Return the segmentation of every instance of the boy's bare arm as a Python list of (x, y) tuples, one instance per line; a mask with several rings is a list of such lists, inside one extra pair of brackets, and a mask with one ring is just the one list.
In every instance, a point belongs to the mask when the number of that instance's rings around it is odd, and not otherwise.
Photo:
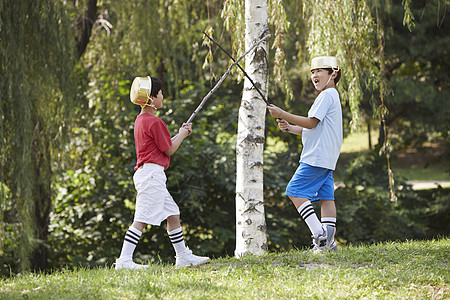
[(309, 129), (311, 129), (315, 127), (319, 121), (317, 118), (312, 118), (300, 116), (295, 115), (287, 112), (276, 106), (272, 104), (268, 106), (267, 107), (272, 117), (279, 118), (283, 119), (298, 126)]
[(303, 130), (303, 128), (302, 127), (290, 124), (285, 120), (283, 119), (277, 119), (278, 126), (281, 131), (286, 132), (297, 135), (301, 135)]
[(163, 152), (167, 155), (170, 156), (177, 151), (183, 140), (192, 133), (191, 123), (187, 125), (183, 124), (180, 128), (178, 134), (177, 134), (173, 137), (172, 138), (172, 146), (167, 150)]
[(312, 117), (313, 118), (294, 115), (290, 113), (283, 111), (282, 115), (285, 120), (296, 125), (304, 128), (311, 129), (315, 127), (318, 123), (320, 121), (316, 118)]
[(295, 135), (302, 135), (303, 129), (302, 127), (294, 125), (290, 125), (287, 132), (288, 132)]
[(172, 145), (168, 150), (164, 151), (165, 154), (169, 156), (170, 156), (177, 151), (179, 147), (184, 139), (184, 138), (178, 134), (172, 138)]

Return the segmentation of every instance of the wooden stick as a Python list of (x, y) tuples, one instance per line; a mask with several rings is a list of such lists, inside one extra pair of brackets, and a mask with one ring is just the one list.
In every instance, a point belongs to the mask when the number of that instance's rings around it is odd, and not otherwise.
[(187, 124), (189, 124), (198, 113), (206, 102), (210, 97), (218, 88), (229, 74), (231, 72), (232, 68), (236, 66), (243, 58), (257, 46), (265, 40), (269, 38), (270, 34), (266, 35), (262, 39), (257, 42), (247, 51), (234, 62), (227, 70), (216, 84), (208, 93), (203, 99), (200, 104), (197, 108), (192, 114), (186, 123)]
[[(266, 98), (264, 95), (256, 85), (249, 75), (246, 72), (238, 63), (237, 66), (241, 71), (242, 71), (244, 75), (251, 83), (256, 90), (260, 95), (265, 103), (268, 105), (270, 105), (270, 103)], [(216, 45), (231, 59), (234, 61), (232, 62), (236, 62), (236, 61), (223, 47), (207, 34), (205, 33), (207, 32), (203, 31), (201, 32)]]

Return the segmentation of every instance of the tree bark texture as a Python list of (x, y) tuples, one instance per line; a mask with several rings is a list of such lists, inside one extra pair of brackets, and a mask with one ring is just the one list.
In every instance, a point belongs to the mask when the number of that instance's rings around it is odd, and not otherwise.
[(78, 55), (78, 57), (81, 57), (85, 51), (90, 40), (92, 32), (92, 28), (97, 18), (97, 0), (89, 0), (87, 8), (85, 10), (83, 15), (79, 17), (76, 25), (78, 33), (76, 40)]
[[(244, 83), (244, 89), (239, 112), (236, 158), (237, 175), (236, 180), (236, 244), (235, 255), (239, 257), (249, 254), (262, 255), (267, 249), (266, 224), (264, 210), (263, 187), (263, 152), (265, 139), (264, 134), (265, 126), (266, 104), (247, 78)], [(246, 49), (269, 32), (267, 13), (268, 9), (267, 0), (246, 0), (245, 5), (245, 45)], [(245, 61), (245, 70), (262, 92), (267, 96), (268, 68), (268, 51), (267, 42), (264, 42), (251, 53), (247, 57)]]
[(32, 151), (34, 166), (33, 170), (37, 179), (36, 185), (34, 186), (35, 192), (33, 193), (34, 211), (34, 217), (36, 226), (36, 230), (34, 235), (37, 241), (37, 246), (34, 250), (30, 258), (31, 266), (34, 271), (43, 271), (47, 269), (48, 265), (48, 248), (47, 244), (48, 234), (49, 218), (52, 206), (51, 178), (52, 178), (51, 164), (52, 162), (50, 153), (51, 153), (49, 138), (41, 127), (42, 121), (38, 121), (35, 116), (35, 137), (33, 142)]

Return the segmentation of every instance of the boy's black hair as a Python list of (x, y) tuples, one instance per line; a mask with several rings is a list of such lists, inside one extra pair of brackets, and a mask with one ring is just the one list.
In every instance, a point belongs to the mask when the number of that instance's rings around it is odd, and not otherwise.
[[(341, 77), (341, 70), (340, 70), (336, 72), (337, 76), (335, 77), (334, 82), (336, 84), (338, 83)], [(334, 69), (328, 68), (324, 69), (328, 71), (328, 74), (332, 74), (333, 70)]]
[(159, 79), (155, 77), (151, 77), (152, 85), (151, 91), (150, 95), (156, 97), (159, 91), (162, 90), (162, 81)]

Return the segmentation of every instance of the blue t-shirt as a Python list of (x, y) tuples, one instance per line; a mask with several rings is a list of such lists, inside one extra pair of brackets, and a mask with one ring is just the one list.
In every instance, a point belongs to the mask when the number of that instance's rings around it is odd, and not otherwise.
[(301, 155), (300, 162), (306, 163), (312, 166), (334, 170), (339, 156), (343, 140), (342, 111), (339, 94), (335, 88), (328, 88), (320, 93), (314, 102), (308, 113), (308, 117), (316, 117), (319, 121), (316, 126), (312, 129), (303, 128), (302, 136), (303, 150)]

